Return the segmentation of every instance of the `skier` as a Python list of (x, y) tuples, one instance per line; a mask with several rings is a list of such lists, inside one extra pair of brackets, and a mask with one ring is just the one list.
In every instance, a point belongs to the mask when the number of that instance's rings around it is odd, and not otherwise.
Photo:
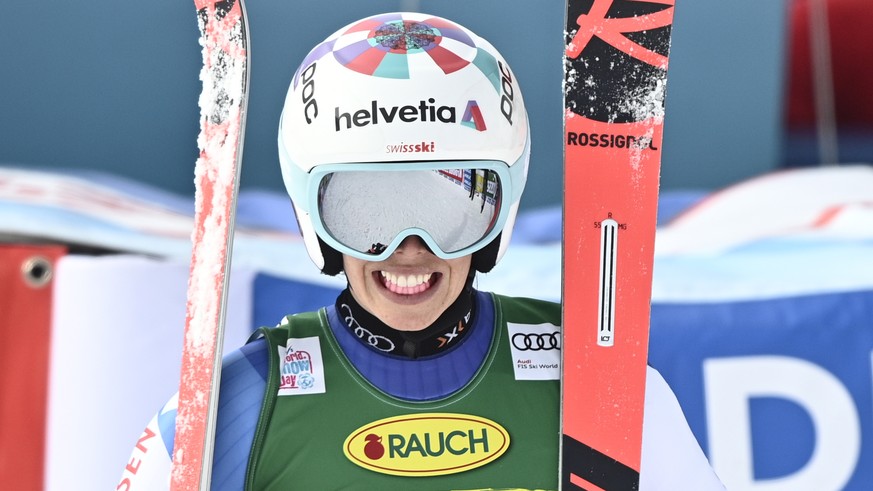
[[(487, 41), (449, 20), (417, 13), (391, 13), (366, 18), (342, 28), (310, 52), (293, 77), (280, 119), (278, 144), (282, 172), (309, 255), (325, 275), (345, 274), (348, 284), (334, 304), (315, 312), (287, 316), (276, 328), (259, 330), (249, 343), (224, 358), (212, 477), (212, 490), (327, 489), (558, 489), (561, 305), (477, 291), (474, 285), (477, 272), (489, 272), (506, 252), (528, 169), (531, 136), (519, 83), (505, 60)], [(640, 490), (723, 489), (689, 429), (671, 389), (651, 367), (647, 376)], [(169, 480), (176, 402), (174, 398), (152, 420), (136, 446), (117, 490), (166, 489)]]

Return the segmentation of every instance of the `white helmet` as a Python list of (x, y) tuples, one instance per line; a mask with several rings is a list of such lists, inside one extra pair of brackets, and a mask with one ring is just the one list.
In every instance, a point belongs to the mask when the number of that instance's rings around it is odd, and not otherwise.
[(527, 173), (530, 145), (528, 118), (516, 78), (503, 58), (491, 44), (458, 24), (432, 15), (402, 12), (371, 16), (344, 27), (310, 51), (294, 75), (284, 105), (277, 139), (282, 172), (309, 255), (325, 274), (336, 274), (342, 269), (340, 253), (370, 260), (385, 260), (405, 237), (417, 234), (438, 257), (450, 258), (473, 254), (473, 267), (481, 272), (490, 270), (507, 248)]

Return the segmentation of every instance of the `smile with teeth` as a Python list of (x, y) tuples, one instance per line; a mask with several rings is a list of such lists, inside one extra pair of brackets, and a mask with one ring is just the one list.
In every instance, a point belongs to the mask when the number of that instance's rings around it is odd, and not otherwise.
[(412, 275), (414, 274), (404, 275), (399, 275), (384, 271), (380, 271), (383, 285), (390, 291), (397, 294), (406, 295), (411, 295), (421, 293), (428, 290), (431, 286), (432, 273)]

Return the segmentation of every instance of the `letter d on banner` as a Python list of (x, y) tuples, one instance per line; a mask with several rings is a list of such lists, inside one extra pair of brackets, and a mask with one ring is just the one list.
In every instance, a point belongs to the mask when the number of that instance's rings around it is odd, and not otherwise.
[[(727, 488), (760, 491), (790, 491), (802, 489), (839, 490), (849, 481), (855, 469), (860, 453), (860, 422), (856, 406), (846, 387), (831, 373), (819, 366), (802, 359), (780, 356), (750, 356), (732, 358), (708, 359), (704, 363), (705, 396), (710, 459), (715, 470)], [(777, 478), (755, 481), (753, 468), (751, 426), (748, 401), (755, 397), (783, 398), (797, 404), (807, 412), (813, 422), (815, 433), (815, 446), (810, 459), (802, 468), (792, 474)]]

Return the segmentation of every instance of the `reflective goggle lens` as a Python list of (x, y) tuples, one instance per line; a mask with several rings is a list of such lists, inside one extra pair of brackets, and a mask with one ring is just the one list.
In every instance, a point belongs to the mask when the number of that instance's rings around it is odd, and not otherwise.
[(381, 254), (401, 233), (412, 229), (415, 235), (428, 236), (443, 253), (451, 254), (472, 247), (484, 239), (495, 226), (500, 212), (502, 186), (497, 172), (485, 169), (439, 169), (435, 170), (360, 171), (347, 170), (325, 174), (319, 182), (317, 206), (319, 217), (326, 232), (336, 241), (350, 251), (370, 255)]

